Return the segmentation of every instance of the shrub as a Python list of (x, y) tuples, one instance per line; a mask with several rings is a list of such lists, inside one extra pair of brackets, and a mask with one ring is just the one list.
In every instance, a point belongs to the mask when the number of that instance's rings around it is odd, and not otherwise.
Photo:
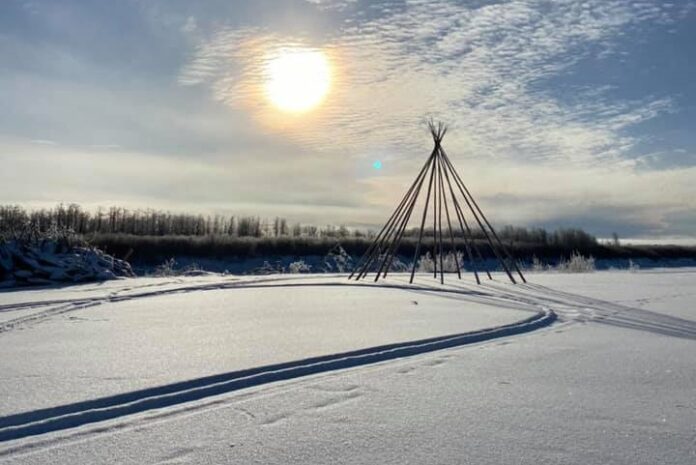
[(591, 256), (585, 257), (574, 251), (569, 260), (561, 259), (556, 268), (559, 272), (574, 273), (578, 273), (595, 272), (595, 259)]
[(307, 273), (311, 272), (311, 266), (305, 263), (304, 260), (299, 260), (293, 262), (288, 265), (287, 271), (292, 274)]
[(636, 272), (637, 271), (640, 269), (640, 265), (635, 262), (631, 259), (629, 259), (628, 266), (628, 271), (632, 272)]
[(154, 276), (159, 277), (169, 277), (177, 275), (175, 269), (176, 262), (174, 258), (169, 258), (171, 259), (166, 260), (161, 264), (156, 267), (153, 273)]
[[(439, 274), (440, 268), (440, 254), (436, 255), (434, 260), (430, 252), (426, 252), (426, 254), (421, 256), (417, 268), (417, 272), (433, 272), (436, 266)], [(458, 267), (461, 268), (463, 256), (462, 252), (457, 252), (456, 256), (451, 252), (442, 255), (442, 265), (446, 273), (447, 272), (456, 272)]]
[(535, 254), (532, 258), (531, 270), (535, 272), (538, 272), (545, 271), (547, 268), (539, 259)]

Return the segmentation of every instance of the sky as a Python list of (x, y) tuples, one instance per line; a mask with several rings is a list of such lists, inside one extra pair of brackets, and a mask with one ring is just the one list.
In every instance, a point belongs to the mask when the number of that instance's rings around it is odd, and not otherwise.
[[(443, 145), (465, 182), (494, 223), (546, 228), (579, 227), (603, 237), (696, 237), (696, 1), (543, 0), (471, 1), (409, 0), (373, 2), (358, 0), (189, 1), (179, 0), (1, 0), (0, 5), (0, 202), (35, 208), (74, 202), (89, 208), (114, 205), (190, 212), (277, 216), (307, 223), (378, 227), (389, 216), (433, 148), (424, 120), (434, 117), (450, 125)], [(268, 94), (269, 62), (296, 51), (321, 54), (330, 71), (319, 103), (303, 112), (286, 111)], [(315, 83), (305, 83), (310, 92), (318, 92)]]

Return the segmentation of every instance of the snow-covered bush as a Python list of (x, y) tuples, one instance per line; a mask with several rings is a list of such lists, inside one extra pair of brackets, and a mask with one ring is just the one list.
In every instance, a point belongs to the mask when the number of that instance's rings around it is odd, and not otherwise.
[(434, 264), (433, 259), (429, 252), (426, 252), (426, 254), (422, 255), (418, 261), (416, 269), (419, 272), (433, 272), (434, 268)]
[(640, 269), (640, 265), (632, 260), (633, 259), (629, 259), (628, 264), (628, 271), (631, 272), (635, 272), (639, 270)]
[(195, 262), (178, 269), (176, 267), (177, 263), (174, 258), (170, 258), (156, 267), (152, 274), (153, 276), (160, 277), (189, 276), (198, 276), (212, 274), (202, 268)]
[(353, 258), (349, 255), (341, 245), (337, 243), (327, 254), (324, 258), (323, 263), (322, 271), (327, 272), (345, 273), (353, 270), (354, 266)]
[(273, 266), (268, 260), (264, 260), (262, 265), (251, 270), (249, 274), (256, 275), (266, 275), (271, 274), (282, 273), (285, 271), (281, 263), (277, 262)]
[(410, 266), (406, 263), (401, 260), (398, 256), (394, 256), (392, 260), (389, 272), (402, 272), (410, 270)]
[(19, 285), (42, 284), (48, 284), (60, 282), (79, 282), (105, 280), (134, 275), (130, 265), (125, 261), (116, 259), (96, 248), (83, 245), (75, 245), (66, 240), (41, 239), (13, 240), (0, 241), (0, 287), (10, 287)]
[(591, 256), (586, 257), (577, 252), (573, 252), (569, 259), (560, 258), (556, 265), (544, 263), (537, 257), (533, 255), (531, 264), (527, 269), (534, 272), (542, 272), (546, 271), (550, 272), (577, 273), (581, 273), (594, 272), (596, 269), (595, 262), (595, 258)]
[(179, 273), (182, 276), (199, 276), (212, 274), (214, 273), (204, 270), (198, 263), (194, 262), (182, 268)]
[(293, 262), (288, 265), (287, 272), (292, 274), (307, 273), (311, 272), (311, 266), (305, 263), (304, 260), (299, 260)]
[(455, 257), (455, 253), (449, 252), (443, 256), (443, 267), (446, 272), (450, 271), (451, 272), (456, 272), (458, 267), (460, 267), (463, 262), (463, 256), (462, 252), (457, 252)]
[(585, 257), (577, 252), (573, 252), (569, 260), (562, 259), (557, 265), (556, 270), (568, 273), (578, 273), (595, 272), (595, 260), (593, 256)]
[(533, 256), (532, 260), (531, 269), (532, 271), (537, 272), (545, 271), (547, 268), (539, 259), (538, 257), (534, 256)]
[[(458, 267), (460, 267), (463, 262), (463, 254), (458, 251), (456, 256), (451, 252), (442, 255), (442, 265), (446, 273), (447, 272), (456, 272)], [(418, 272), (433, 272), (435, 266), (440, 270), (440, 256), (436, 255), (437, 264), (435, 264), (430, 252), (426, 252), (426, 254), (421, 256), (418, 262), (417, 269)]]

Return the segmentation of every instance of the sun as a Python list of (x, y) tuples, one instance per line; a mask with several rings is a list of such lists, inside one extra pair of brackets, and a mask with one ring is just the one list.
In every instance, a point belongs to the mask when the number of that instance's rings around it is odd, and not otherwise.
[(331, 69), (329, 61), (325, 53), (312, 49), (299, 49), (295, 48), (283, 50), (268, 59), (266, 66), (265, 88), (266, 96), (273, 105), (283, 111), (293, 113), (304, 113), (314, 108), (320, 104), (328, 92), (331, 84)]

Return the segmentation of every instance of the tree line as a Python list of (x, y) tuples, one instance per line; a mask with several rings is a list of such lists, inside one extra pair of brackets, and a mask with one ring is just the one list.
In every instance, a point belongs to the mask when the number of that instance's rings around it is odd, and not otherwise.
[(91, 212), (76, 204), (60, 204), (53, 208), (29, 210), (17, 205), (0, 205), (0, 231), (5, 233), (29, 229), (44, 232), (53, 229), (70, 230), (79, 235), (96, 234), (125, 234), (146, 236), (195, 236), (218, 235), (246, 237), (274, 237), (291, 236), (316, 237), (362, 235), (362, 231), (351, 231), (346, 227), (304, 225), (297, 223), (290, 225), (285, 218), (263, 219), (257, 216), (232, 216), (177, 213), (150, 209), (146, 210), (133, 210), (120, 207), (98, 208)]
[[(332, 225), (319, 226), (296, 223), (291, 224), (284, 218), (263, 219), (257, 216), (232, 216), (176, 213), (151, 209), (143, 210), (126, 209), (121, 207), (99, 208), (89, 211), (76, 204), (60, 204), (55, 207), (29, 210), (17, 205), (0, 205), (0, 233), (6, 236), (29, 230), (39, 234), (57, 230), (62, 231), (67, 230), (79, 235), (118, 234), (140, 236), (217, 236), (271, 238), (293, 237), (302, 238), (373, 238), (376, 232)], [(540, 228), (506, 226), (498, 231), (501, 239), (510, 243), (529, 243), (543, 245), (585, 248), (597, 244), (596, 238), (580, 229), (561, 229), (550, 231)], [(405, 237), (417, 236), (419, 229), (413, 228), (405, 232)], [(475, 239), (483, 239), (483, 232), (475, 229), (472, 233)], [(432, 231), (425, 230), (425, 236), (432, 235)]]

